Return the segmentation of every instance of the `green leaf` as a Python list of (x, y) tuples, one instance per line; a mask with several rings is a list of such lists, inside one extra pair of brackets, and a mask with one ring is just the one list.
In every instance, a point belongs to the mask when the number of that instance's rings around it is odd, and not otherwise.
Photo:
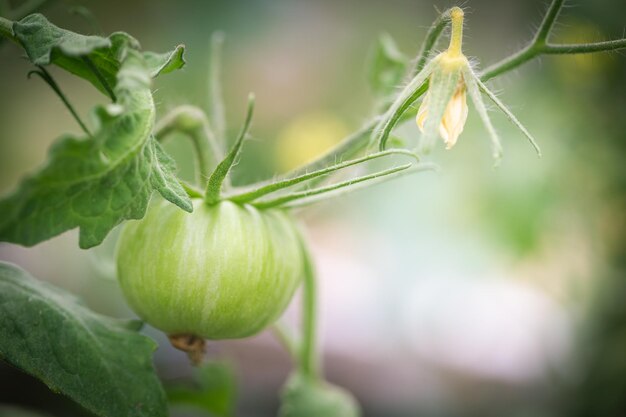
[(196, 383), (194, 387), (190, 387), (179, 385), (168, 388), (167, 393), (170, 404), (178, 406), (190, 406), (197, 409), (202, 410), (216, 416), (223, 417), (230, 417), (234, 415), (236, 388), (235, 378), (232, 369), (228, 364), (219, 362), (208, 362), (203, 364), (200, 368), (196, 369), (194, 377)]
[(96, 108), (95, 116), (98, 127), (93, 136), (88, 138), (63, 137), (51, 148), (48, 163), (38, 172), (23, 181), (16, 191), (0, 202), (0, 240), (31, 246), (73, 228), (80, 227), (80, 248), (88, 248), (100, 244), (112, 228), (127, 219), (139, 219), (143, 217), (153, 191), (158, 191), (163, 197), (190, 213), (193, 209), (190, 199), (176, 178), (174, 163), (163, 151), (152, 135), (155, 109), (150, 89), (149, 70), (140, 54), (130, 49), (118, 74), (116, 90), (120, 103)]
[(152, 365), (152, 355), (157, 343), (138, 333), (138, 322), (113, 319), (97, 314), (84, 307), (70, 294), (46, 283), (37, 280), (16, 266), (0, 262), (0, 356), (13, 365), (41, 380), (53, 391), (62, 393), (97, 415), (104, 417), (165, 417), (167, 413), (165, 395)]
[(186, 64), (184, 57), (185, 45), (178, 45), (174, 50), (164, 53), (144, 52), (143, 56), (147, 64), (150, 69), (150, 73), (153, 78), (161, 74), (165, 74), (181, 68)]
[(386, 97), (395, 91), (400, 85), (406, 72), (408, 63), (408, 59), (401, 53), (392, 37), (388, 33), (383, 33), (379, 37), (370, 61), (370, 67), (368, 77), (370, 86), (376, 95)]
[[(121, 32), (115, 32), (107, 38), (96, 36), (88, 36), (79, 34), (59, 28), (51, 23), (41, 14), (32, 14), (13, 24), (13, 33), (25, 50), (31, 62), (37, 65), (43, 65), (54, 64), (90, 82), (102, 92), (114, 98), (113, 88), (116, 84), (118, 71), (128, 49), (140, 49), (139, 42), (127, 33)], [(161, 73), (166, 73), (183, 66), (185, 62), (183, 58), (184, 46), (179, 46), (173, 51), (162, 54), (144, 52), (144, 56), (150, 69), (151, 76), (155, 77)]]
[(279, 410), (279, 417), (357, 417), (361, 414), (359, 407), (352, 395), (345, 390), (322, 381), (311, 379), (297, 373), (292, 375), (283, 390), (281, 406)]

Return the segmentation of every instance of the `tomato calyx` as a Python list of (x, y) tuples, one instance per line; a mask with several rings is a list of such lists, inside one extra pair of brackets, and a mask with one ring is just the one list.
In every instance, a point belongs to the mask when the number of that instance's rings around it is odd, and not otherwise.
[(193, 364), (197, 366), (203, 362), (206, 346), (206, 340), (196, 335), (189, 333), (183, 333), (181, 334), (176, 334), (168, 335), (169, 340), (173, 347), (186, 353)]

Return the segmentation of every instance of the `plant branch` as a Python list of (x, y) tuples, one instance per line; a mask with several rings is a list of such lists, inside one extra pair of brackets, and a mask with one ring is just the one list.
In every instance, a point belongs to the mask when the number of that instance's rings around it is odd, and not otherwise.
[(160, 142), (164, 142), (167, 137), (175, 132), (179, 132), (187, 136), (193, 143), (196, 159), (196, 177), (199, 185), (204, 186), (212, 171), (212, 167), (219, 161), (219, 152), (215, 137), (209, 126), (207, 118), (202, 110), (193, 106), (182, 106), (175, 109), (164, 117), (158, 124), (155, 129), (155, 137)]
[(48, 84), (48, 85), (57, 95), (60, 99), (84, 132), (90, 137), (92, 136), (90, 131), (81, 119), (75, 109), (71, 104), (59, 86), (54, 79), (46, 69), (42, 66), (38, 66), (39, 69), (31, 71), (27, 74), (28, 79), (33, 74), (37, 75)]
[(575, 54), (601, 52), (622, 49), (626, 48), (626, 39), (620, 39), (608, 41), (591, 43), (571, 44), (553, 44), (548, 42), (550, 32), (559, 13), (563, 5), (563, 0), (553, 0), (536, 34), (533, 39), (526, 47), (515, 53), (490, 66), (481, 72), (480, 76), (480, 80), (484, 82), (501, 74), (509, 71), (543, 54)]
[(424, 67), (437, 41), (445, 28), (450, 21), (450, 9), (449, 9), (439, 15), (431, 25), (429, 28), (420, 50), (415, 61), (415, 65), (409, 74), (409, 78), (415, 77)]
[(580, 54), (602, 52), (622, 49), (626, 48), (626, 38), (624, 39), (620, 39), (600, 42), (579, 44), (547, 44), (541, 49), (541, 53), (546, 54)]
[(375, 134), (371, 136), (378, 144), (379, 150), (382, 151), (385, 149), (387, 141), (391, 132), (403, 115), (417, 99), (427, 91), (428, 87), (428, 79), (434, 66), (434, 60), (428, 63), (411, 81), (401, 92), (391, 105), (389, 109), (385, 114), (375, 130)]
[(301, 372), (306, 376), (313, 378), (319, 378), (319, 359), (317, 353), (317, 285), (314, 266), (303, 239), (300, 239), (303, 259), (303, 273), (302, 312), (302, 340), (299, 363)]
[(542, 45), (546, 43), (556, 20), (563, 6), (564, 0), (553, 0), (548, 9), (538, 29), (532, 42), (531, 43), (535, 45)]

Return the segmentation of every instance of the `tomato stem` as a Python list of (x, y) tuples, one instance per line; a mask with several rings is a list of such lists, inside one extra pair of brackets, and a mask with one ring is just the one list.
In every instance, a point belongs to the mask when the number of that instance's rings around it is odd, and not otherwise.
[[(208, 178), (211, 175), (212, 169), (222, 158), (222, 150), (209, 123), (207, 118), (203, 111), (197, 107), (185, 105), (175, 108), (160, 121), (155, 129), (155, 136), (158, 141), (162, 143), (173, 133), (181, 133), (186, 136), (192, 141), (196, 159), (196, 166), (195, 168), (197, 184), (204, 187)], [(203, 195), (201, 191), (199, 195)]]
[(317, 347), (317, 286), (314, 265), (302, 238), (301, 239), (301, 245), (303, 257), (303, 270), (304, 274), (302, 308), (302, 342), (300, 352), (299, 366), (302, 374), (312, 378), (318, 378), (320, 373), (319, 368), (320, 367), (318, 355), (316, 351)]

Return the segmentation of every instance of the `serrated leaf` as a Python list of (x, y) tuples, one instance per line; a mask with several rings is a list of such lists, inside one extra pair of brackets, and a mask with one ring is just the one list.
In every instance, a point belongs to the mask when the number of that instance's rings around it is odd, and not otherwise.
[(95, 115), (98, 128), (92, 138), (63, 137), (51, 148), (47, 165), (38, 172), (23, 181), (16, 191), (0, 202), (0, 240), (31, 246), (73, 228), (80, 227), (80, 248), (87, 248), (98, 245), (115, 226), (127, 219), (139, 219), (143, 217), (153, 191), (158, 191), (163, 197), (189, 212), (193, 209), (190, 199), (175, 177), (173, 161), (165, 154), (152, 136), (155, 110), (150, 88), (150, 78), (148, 69), (140, 54), (130, 49), (118, 74), (116, 93), (120, 99), (119, 104), (96, 108)]
[(281, 401), (281, 405), (279, 411), (279, 417), (356, 417), (360, 416), (360, 410), (358, 405), (352, 395), (340, 387), (334, 386), (323, 381), (312, 379), (297, 373), (290, 377), (282, 392)]
[[(26, 52), (30, 60), (36, 65), (43, 65), (54, 64), (90, 82), (102, 92), (109, 95), (117, 80), (117, 75), (127, 49), (140, 49), (139, 42), (127, 33), (121, 32), (115, 32), (107, 38), (98, 36), (89, 36), (83, 35), (59, 28), (51, 23), (41, 14), (32, 14), (13, 24), (13, 32)], [(166, 73), (183, 66), (185, 62), (183, 58), (184, 46), (179, 46), (173, 51), (162, 54), (143, 52), (148, 63), (151, 76), (155, 77), (161, 73)]]
[(196, 385), (192, 387), (179, 385), (168, 388), (167, 391), (168, 399), (172, 405), (192, 407), (220, 417), (230, 417), (234, 415), (236, 388), (235, 378), (232, 369), (228, 364), (219, 362), (209, 362), (204, 364), (196, 370), (194, 377)]
[(386, 33), (382, 33), (376, 44), (370, 63), (370, 67), (368, 76), (370, 86), (376, 95), (384, 97), (395, 91), (400, 85), (406, 72), (408, 60), (400, 51), (396, 45), (392, 37)]
[(97, 314), (78, 303), (75, 297), (54, 286), (37, 280), (15, 265), (0, 262), (0, 356), (13, 365), (41, 380), (54, 391), (62, 393), (97, 415), (104, 417), (165, 417), (167, 413), (165, 396), (152, 364), (152, 355), (157, 346), (155, 342), (137, 332), (136, 323), (114, 319)]

